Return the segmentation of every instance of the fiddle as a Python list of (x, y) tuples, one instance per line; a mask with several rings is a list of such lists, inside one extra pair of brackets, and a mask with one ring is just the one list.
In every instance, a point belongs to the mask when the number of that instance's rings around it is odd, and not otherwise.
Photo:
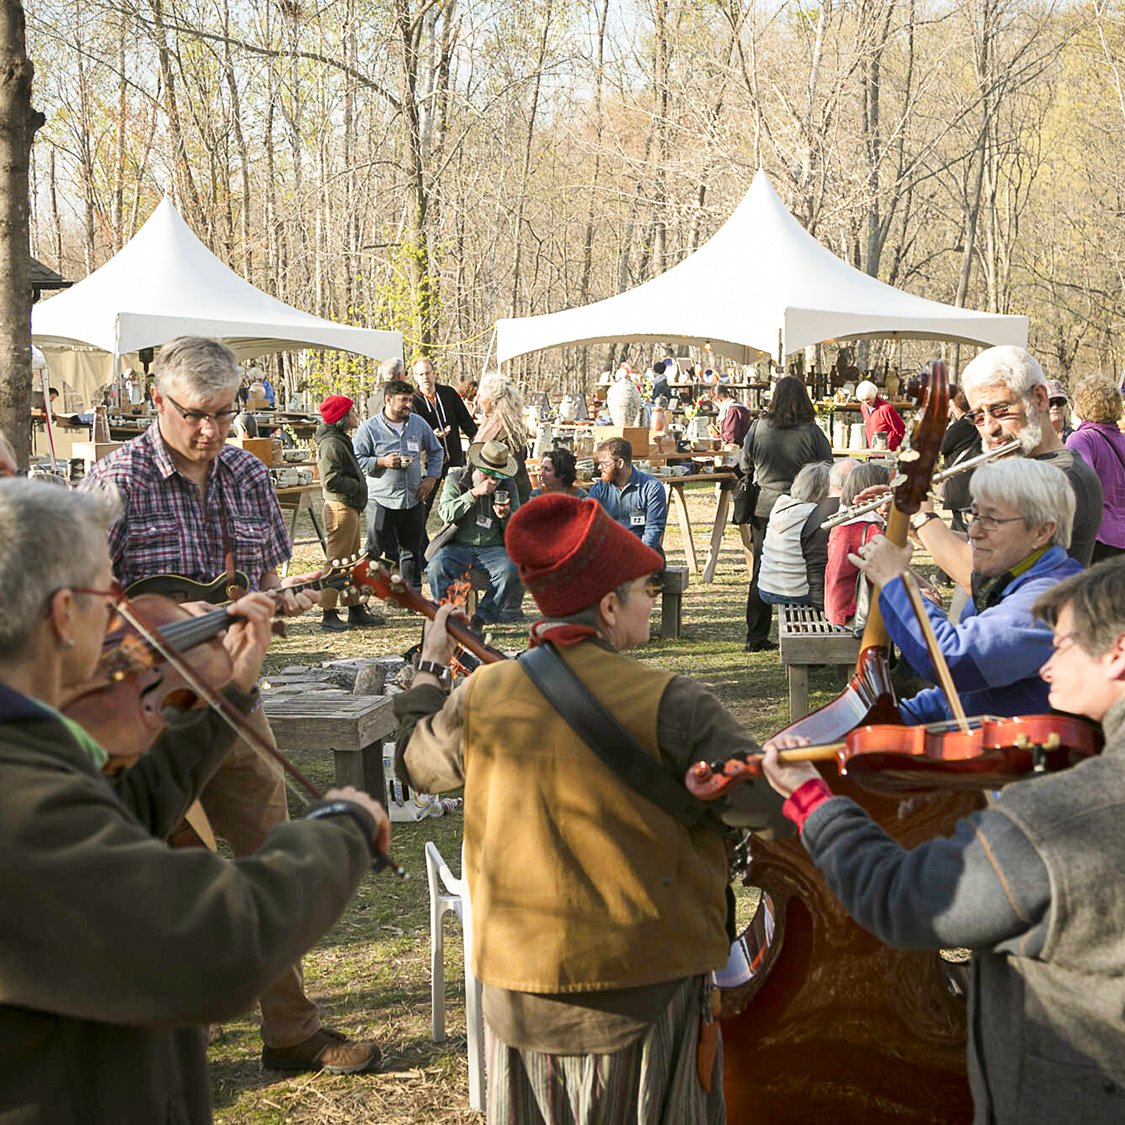
[[(352, 583), (360, 588), (369, 589), (382, 599), (391, 601), (432, 621), (439, 607), (403, 580), (399, 574), (391, 572), (381, 565), (367, 560), (358, 564), (352, 571)], [(446, 622), (446, 630), (458, 643), (459, 649), (455, 656), (469, 673), (480, 663), (494, 663), (508, 658), (505, 653), (489, 645), (474, 631), (452, 615)], [(460, 649), (475, 656), (475, 662), (466, 659)]]
[[(836, 761), (841, 777), (849, 777), (865, 790), (884, 796), (924, 795), (939, 790), (992, 790), (1039, 773), (1064, 770), (1099, 752), (1105, 742), (1098, 727), (1081, 718), (1048, 714), (1009, 718), (982, 716), (969, 719), (965, 730), (956, 722), (914, 726), (883, 724), (862, 726), (848, 733), (842, 741), (778, 751), (780, 761)], [(688, 773), (685, 786), (698, 798), (711, 801), (723, 795), (733, 784), (761, 776), (762, 754), (738, 755), (719, 763), (698, 762)]]
[[(143, 753), (165, 727), (161, 709), (167, 705), (194, 706), (204, 703), (210, 706), (236, 735), (280, 764), (288, 781), (295, 782), (315, 801), (324, 795), (292, 762), (247, 724), (244, 715), (217, 691), (230, 679), (234, 667), (222, 648), (223, 659), (210, 652), (204, 660), (187, 661), (169, 640), (190, 643), (194, 654), (204, 642), (225, 629), (236, 616), (223, 609), (195, 618), (174, 603), (152, 594), (146, 610), (175, 618), (161, 631), (143, 620), (125, 597), (117, 605), (117, 614), (131, 632), (118, 628), (109, 631), (120, 636), (99, 664), (101, 675), (72, 693), (62, 710), (98, 738), (107, 730), (121, 736), (130, 719), (145, 731)], [(375, 872), (389, 867), (401, 879), (409, 875), (388, 853), (379, 850), (371, 863)], [(344, 575), (338, 573), (326, 579), (313, 579), (302, 586), (316, 588)], [(112, 711), (116, 720), (106, 725), (104, 716)], [(119, 748), (115, 757), (125, 758)], [(284, 595), (278, 590), (275, 601)], [(113, 712), (123, 705), (126, 711)]]

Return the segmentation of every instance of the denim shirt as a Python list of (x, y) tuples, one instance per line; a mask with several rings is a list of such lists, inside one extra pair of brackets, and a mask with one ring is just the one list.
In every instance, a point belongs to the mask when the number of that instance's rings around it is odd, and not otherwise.
[(628, 481), (623, 488), (596, 479), (588, 491), (588, 497), (597, 500), (615, 521), (638, 536), (649, 547), (661, 551), (667, 516), (667, 500), (663, 485), (658, 479), (633, 467)]
[[(425, 475), (440, 479), (444, 458), (444, 452), (432, 429), (423, 419), (412, 413), (407, 418), (400, 435), (389, 425), (385, 413), (381, 412), (360, 425), (353, 442), (356, 457), (368, 478), (368, 498), (385, 508), (408, 509), (419, 503), (416, 492), (422, 478), (422, 453), (426, 457)], [(385, 469), (377, 466), (376, 459), (396, 453), (414, 458), (407, 469)]]

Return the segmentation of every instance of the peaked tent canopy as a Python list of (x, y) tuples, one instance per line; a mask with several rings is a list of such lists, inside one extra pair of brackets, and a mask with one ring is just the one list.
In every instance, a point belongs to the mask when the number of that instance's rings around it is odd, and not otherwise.
[(812, 344), (855, 337), (887, 336), (951, 340), (968, 343), (1026, 345), (1028, 318), (972, 311), (928, 300), (894, 288), (853, 268), (824, 247), (793, 218), (774, 190), (764, 170), (759, 169), (747, 194), (726, 223), (690, 257), (652, 280), (622, 294), (585, 306), (539, 316), (499, 319), (495, 330), (498, 362), (552, 346), (603, 343), (625, 340), (710, 344), (717, 350), (744, 364), (758, 352), (781, 358)]
[(189, 228), (167, 196), (120, 253), (66, 292), (35, 305), (32, 314), (33, 341), (42, 348), (91, 347), (119, 356), (160, 345), (179, 335), (190, 334), (223, 339), (241, 359), (297, 348), (329, 348), (359, 354), (380, 360), (403, 355), (402, 333), (340, 325), (296, 309), (256, 289), (212, 254)]

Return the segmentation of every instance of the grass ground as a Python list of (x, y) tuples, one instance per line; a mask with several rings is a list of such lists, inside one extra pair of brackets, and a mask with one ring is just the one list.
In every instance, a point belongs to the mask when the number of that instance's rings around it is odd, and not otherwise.
[[(326, 1022), (353, 1035), (375, 1038), (384, 1051), (380, 1073), (356, 1076), (307, 1075), (288, 1077), (258, 1070), (259, 1042), (256, 1012), (224, 1026), (210, 1053), (216, 1119), (222, 1123), (341, 1122), (404, 1123), (482, 1121), (481, 1116), (468, 1111), (460, 932), (455, 921), (446, 923), (447, 1037), (441, 1045), (431, 1042), (428, 900), (423, 854), (425, 842), (432, 839), (456, 868), (461, 838), (460, 812), (394, 828), (393, 852), (412, 875), (406, 883), (384, 876), (367, 879), (339, 923), (303, 961), (309, 994), (322, 1006)], [(655, 640), (634, 656), (704, 681), (750, 730), (762, 738), (784, 725), (788, 717), (786, 678), (776, 652), (744, 654), (744, 603), (748, 578), (737, 528), (728, 528), (714, 583), (705, 585), (694, 575), (684, 599), (684, 632), (678, 641)], [(387, 626), (336, 634), (321, 632), (314, 613), (289, 624), (287, 637), (274, 642), (266, 670), (356, 655), (402, 653), (418, 640), (421, 622), (398, 608), (379, 607), (388, 615)], [(687, 490), (698, 547), (710, 528), (715, 499), (708, 485)], [(297, 764), (322, 786), (332, 783), (331, 757), (328, 753), (293, 755)], [(828, 701), (840, 688), (834, 670), (814, 669), (810, 685), (812, 707)], [(302, 516), (294, 569), (309, 569), (320, 563), (320, 549), (301, 541), (313, 532)], [(493, 643), (505, 649), (522, 648), (527, 626), (507, 626), (495, 631)], [(670, 524), (665, 544), (670, 564), (684, 563), (680, 530)]]

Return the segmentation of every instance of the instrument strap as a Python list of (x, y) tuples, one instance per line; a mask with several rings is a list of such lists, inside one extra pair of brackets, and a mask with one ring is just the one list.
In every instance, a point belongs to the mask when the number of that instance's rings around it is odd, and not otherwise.
[(737, 831), (724, 824), (716, 814), (716, 803), (699, 800), (661, 767), (658, 761), (633, 737), (589, 690), (548, 641), (518, 656), (520, 665), (538, 689), (578, 736), (621, 780), (676, 820), (689, 827), (705, 826), (729, 837), (738, 837)]

